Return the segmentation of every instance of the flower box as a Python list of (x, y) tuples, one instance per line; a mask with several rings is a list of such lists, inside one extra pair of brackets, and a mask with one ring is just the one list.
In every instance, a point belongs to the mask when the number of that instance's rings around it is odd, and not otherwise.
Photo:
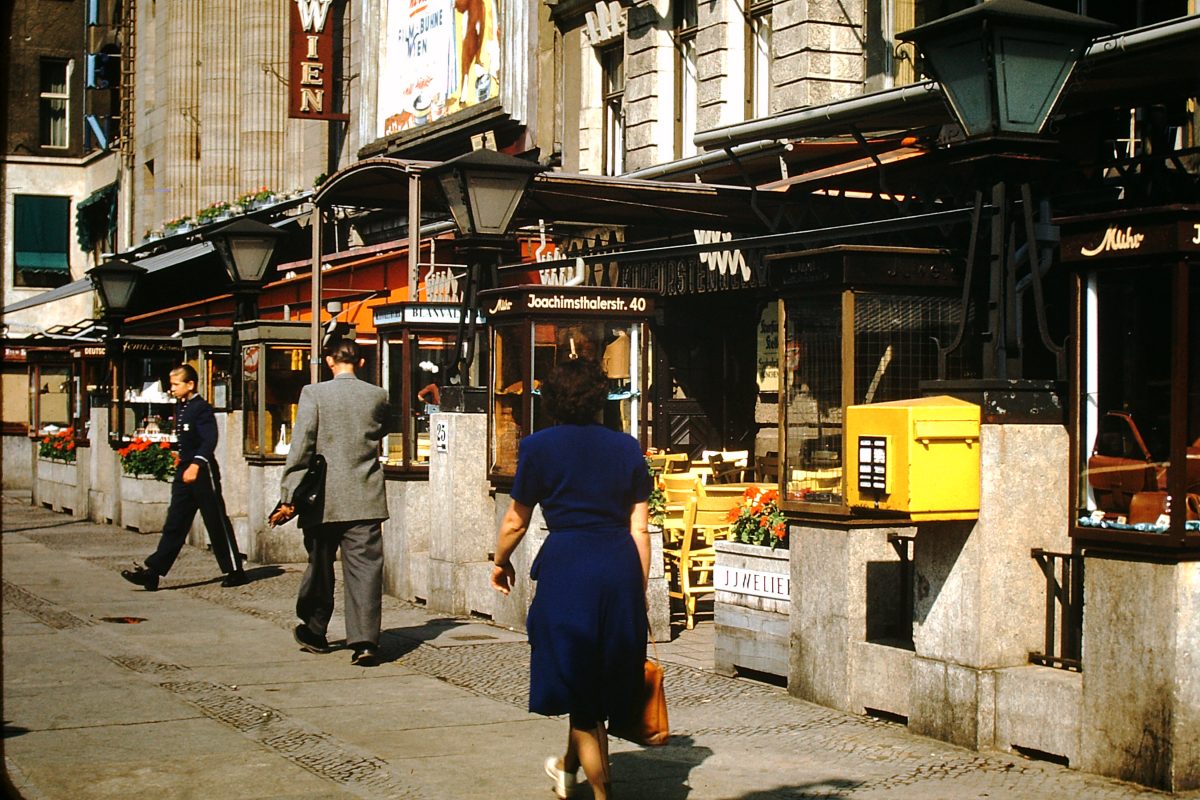
[(38, 502), (44, 506), (60, 512), (64, 511), (73, 512), (76, 506), (77, 486), (77, 471), (76, 463), (39, 457), (37, 466)]
[(785, 677), (788, 673), (791, 599), (789, 550), (729, 541), (717, 541), (714, 578), (715, 666), (718, 672), (733, 675), (741, 669)]
[(160, 481), (150, 476), (140, 476), (122, 475), (120, 479), (121, 503), (121, 522), (124, 527), (144, 534), (161, 533), (170, 499), (171, 482)]

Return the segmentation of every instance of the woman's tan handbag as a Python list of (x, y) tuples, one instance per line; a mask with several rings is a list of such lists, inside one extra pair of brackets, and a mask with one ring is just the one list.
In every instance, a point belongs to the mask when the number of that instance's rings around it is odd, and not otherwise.
[(663, 682), (663, 671), (658, 658), (657, 648), (651, 634), (651, 643), (654, 648), (654, 659), (647, 658), (644, 665), (644, 675), (643, 694), (639, 702), (640, 712), (627, 726), (610, 727), (609, 733), (632, 742), (646, 746), (659, 746), (667, 744), (669, 737), (669, 727), (667, 707)]

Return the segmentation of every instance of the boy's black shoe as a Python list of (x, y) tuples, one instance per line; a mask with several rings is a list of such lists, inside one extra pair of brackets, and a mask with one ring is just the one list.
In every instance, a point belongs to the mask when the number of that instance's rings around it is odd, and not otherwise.
[(249, 582), (249, 579), (243, 570), (240, 569), (226, 574), (220, 582), (223, 587), (233, 587), (245, 585)]
[(122, 570), (120, 574), (126, 580), (136, 585), (142, 586), (146, 591), (156, 591), (159, 584), (160, 576), (156, 573), (143, 566), (140, 565), (131, 570)]

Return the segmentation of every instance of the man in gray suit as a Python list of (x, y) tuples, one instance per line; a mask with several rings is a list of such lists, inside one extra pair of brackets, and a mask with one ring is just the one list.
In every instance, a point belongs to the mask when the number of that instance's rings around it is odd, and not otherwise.
[(385, 431), (388, 395), (384, 389), (358, 379), (354, 371), (364, 365), (358, 346), (351, 340), (340, 340), (326, 349), (326, 362), (333, 374), (333, 379), (306, 386), (301, 394), (290, 447), (281, 483), (281, 503), (268, 522), (276, 526), (296, 515), (292, 498), (314, 452), (322, 455), (328, 464), (322, 503), (299, 514), (310, 562), (301, 583), (296, 609), (302, 623), (294, 629), (294, 637), (303, 649), (317, 654), (331, 651), (326, 635), (334, 604), (334, 558), (340, 545), (342, 553), (347, 644), (353, 649), (352, 664), (371, 667), (379, 662), (378, 641), (380, 635), (383, 555), (380, 525), (388, 516), (382, 468), (378, 458), (378, 448)]

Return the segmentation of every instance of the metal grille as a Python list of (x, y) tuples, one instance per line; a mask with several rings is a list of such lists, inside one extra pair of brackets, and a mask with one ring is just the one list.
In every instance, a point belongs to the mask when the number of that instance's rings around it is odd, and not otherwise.
[(951, 298), (933, 297), (904, 297), (873, 295), (856, 295), (855, 326), (854, 398), (856, 403), (873, 403), (918, 397), (920, 381), (936, 378), (938, 364), (937, 341), (948, 342), (952, 337), (959, 313), (959, 304)]
[(1050, 552), (1037, 547), (1030, 552), (1044, 574), (1046, 585), (1044, 647), (1042, 652), (1029, 653), (1031, 663), (1081, 672), (1083, 587), (1083, 558), (1078, 554)]

